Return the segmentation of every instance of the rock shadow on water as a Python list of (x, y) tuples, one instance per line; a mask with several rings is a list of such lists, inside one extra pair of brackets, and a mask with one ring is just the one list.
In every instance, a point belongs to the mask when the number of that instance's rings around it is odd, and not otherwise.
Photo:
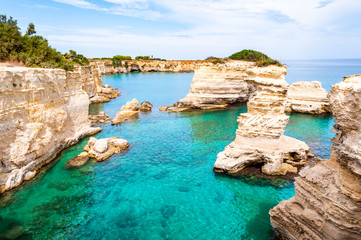
[[(279, 240), (275, 231), (272, 227), (269, 220), (269, 210), (273, 208), (277, 203), (278, 202), (271, 202), (265, 201), (259, 203), (258, 206), (259, 211), (252, 219), (247, 222), (245, 235), (241, 237), (243, 237), (243, 239), (264, 240), (264, 239), (271, 240)], [(265, 228), (269, 229), (267, 232), (263, 231), (259, 231), (259, 229), (265, 229)]]
[(294, 186), (293, 182), (293, 178), (291, 178), (288, 176), (271, 176), (263, 174), (262, 174), (260, 170), (256, 168), (248, 168), (247, 170), (242, 172), (242, 174), (232, 175), (233, 176), (226, 175), (223, 173), (216, 173), (215, 171), (215, 178), (218, 180), (237, 179), (249, 185), (254, 186), (259, 186), (264, 187), (271, 186), (277, 189), (293, 187)]

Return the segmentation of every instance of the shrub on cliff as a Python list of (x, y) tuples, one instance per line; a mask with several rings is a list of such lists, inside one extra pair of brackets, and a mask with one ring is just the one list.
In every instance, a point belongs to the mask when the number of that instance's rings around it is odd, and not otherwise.
[(240, 60), (256, 62), (257, 64), (257, 66), (262, 67), (272, 65), (282, 66), (282, 64), (277, 60), (275, 60), (271, 58), (265, 54), (261, 52), (253, 50), (246, 50), (246, 49), (239, 52), (233, 54), (228, 58), (235, 60)]
[(149, 56), (137, 56), (136, 55), (135, 60), (149, 60), (152, 58)]
[(73, 66), (71, 62), (67, 61), (63, 56), (48, 44), (48, 41), (41, 36), (33, 35), (36, 33), (34, 24), (30, 23), (26, 34), (22, 35), (16, 21), (11, 16), (9, 19), (4, 15), (0, 15), (0, 61), (14, 61), (23, 62), (25, 66), (32, 67), (57, 68), (62, 68), (66, 70), (72, 70)]
[(77, 54), (76, 51), (72, 50), (69, 50), (69, 53), (65, 53), (64, 56), (66, 59), (70, 60), (74, 63), (76, 63), (82, 66), (87, 65), (89, 64), (89, 60), (84, 56), (81, 54)]
[(132, 60), (132, 58), (130, 56), (116, 55), (114, 56), (113, 56), (112, 60), (114, 68), (115, 67), (121, 67), (122, 65), (122, 61), (125, 60)]

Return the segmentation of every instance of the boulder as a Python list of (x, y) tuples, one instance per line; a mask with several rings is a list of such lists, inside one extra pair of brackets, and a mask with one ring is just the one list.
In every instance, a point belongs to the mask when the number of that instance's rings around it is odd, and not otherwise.
[(139, 110), (143, 112), (147, 112), (151, 111), (151, 110), (153, 106), (150, 102), (146, 101), (144, 101), (143, 103), (142, 101), (140, 108), (139, 106)]
[(167, 105), (166, 105), (162, 105), (159, 110), (162, 111), (166, 111), (171, 107)]
[(111, 123), (112, 125), (124, 123), (126, 121), (132, 119), (137, 118), (139, 113), (138, 100), (134, 99), (133, 100), (128, 102), (124, 105), (122, 107), (120, 111), (116, 113), (116, 117), (112, 119)]
[(120, 139), (119, 137), (114, 137), (102, 139), (97, 139), (93, 137), (89, 139), (88, 144), (84, 147), (84, 151), (88, 153), (89, 157), (93, 158), (97, 161), (103, 161), (107, 159), (114, 154), (126, 151), (129, 147), (129, 143), (124, 139)]

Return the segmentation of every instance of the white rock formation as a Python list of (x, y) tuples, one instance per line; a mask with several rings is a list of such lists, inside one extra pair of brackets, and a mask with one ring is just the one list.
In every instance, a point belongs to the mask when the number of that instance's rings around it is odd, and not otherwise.
[(138, 105), (139, 103), (137, 99), (134, 99), (126, 103), (126, 105), (123, 105), (121, 109), (121, 110), (116, 113), (116, 117), (112, 119), (111, 124), (113, 125), (121, 123), (123, 123), (128, 120), (132, 118), (137, 117), (139, 112), (139, 108)]
[(59, 151), (77, 142), (81, 138), (101, 130), (97, 128), (91, 128), (88, 116), (89, 97), (86, 92), (82, 90), (82, 79), (67, 78), (65, 71), (58, 69), (14, 68), (0, 68), (0, 193), (18, 186), (22, 182), (33, 177), (40, 167), (52, 160)]
[[(129, 148), (129, 144), (125, 139), (121, 139), (118, 137), (114, 137), (102, 139), (97, 139), (93, 137), (91, 137), (88, 142), (86, 146), (84, 147), (84, 151), (88, 153), (89, 157), (93, 158), (97, 161), (103, 161), (107, 159), (114, 154), (117, 153), (123, 152)], [(85, 155), (84, 152), (81, 154)]]
[(329, 103), (328, 94), (326, 90), (322, 88), (321, 82), (315, 81), (310, 82), (300, 81), (301, 82), (296, 82), (290, 85), (288, 89), (286, 107), (286, 112), (296, 112), (316, 114), (323, 114), (329, 112)]
[(284, 175), (288, 173), (297, 173), (299, 167), (304, 165), (307, 161), (307, 155), (310, 155), (310, 149), (304, 142), (283, 135), (285, 126), (287, 125), (289, 117), (285, 115), (284, 108), (288, 84), (284, 81), (284, 76), (276, 75), (279, 78), (271, 79), (257, 78), (253, 81), (253, 85), (257, 87), (256, 94), (248, 103), (248, 112), (239, 116), (238, 120), (239, 126), (236, 132), (236, 140), (226, 147), (223, 152), (218, 154), (214, 169), (217, 172), (224, 172), (230, 174), (234, 174), (240, 172), (247, 166), (263, 164), (262, 168), (262, 172), (269, 175)]
[(360, 239), (361, 233), (361, 75), (356, 75), (346, 78), (341, 82), (333, 86), (329, 96), (330, 100), (331, 111), (335, 118), (335, 124), (333, 130), (337, 136), (332, 140), (334, 144), (333, 146), (330, 160), (324, 160), (320, 159), (312, 165), (304, 168), (300, 173), (300, 177), (296, 178), (295, 185), (296, 195), (290, 199), (283, 201), (270, 211), (272, 225), (277, 231), (281, 239), (285, 239), (296, 240), (301, 239), (326, 240), (337, 240), (342, 239), (353, 240)]

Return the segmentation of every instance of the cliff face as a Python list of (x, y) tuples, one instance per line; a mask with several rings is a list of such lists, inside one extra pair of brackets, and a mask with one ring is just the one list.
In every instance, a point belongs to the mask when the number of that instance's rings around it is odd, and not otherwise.
[(71, 73), (68, 78), (64, 70), (54, 69), (10, 68), (0, 68), (0, 191), (3, 192), (17, 186), (24, 180), (32, 178), (40, 167), (52, 160), (59, 151), (77, 142), (80, 138), (100, 130), (91, 128), (88, 118), (88, 112), (89, 98), (86, 92), (82, 90), (83, 83), (82, 79), (73, 76), (79, 73)]
[(286, 110), (288, 112), (296, 112), (316, 114), (322, 114), (327, 113), (330, 111), (329, 107), (329, 103), (328, 94), (326, 90), (322, 88), (321, 82), (316, 81), (308, 82), (300, 81), (302, 82), (296, 82), (290, 85), (287, 95)]
[(118, 73), (141, 72), (193, 72), (196, 65), (202, 61), (173, 60), (162, 61), (154, 60), (126, 60), (122, 61), (122, 66), (114, 67), (111, 60), (91, 60), (90, 63), (91, 66), (96, 66), (99, 70), (101, 74), (114, 74)]
[(289, 117), (284, 114), (287, 89), (288, 85), (284, 79), (285, 69), (273, 66), (265, 68), (254, 68), (247, 72), (248, 73), (246, 83), (254, 88), (255, 94), (248, 103), (248, 112), (239, 116), (238, 120), (239, 126), (236, 132), (236, 140), (226, 147), (223, 152), (218, 154), (214, 169), (217, 172), (223, 172), (231, 174), (238, 173), (248, 166), (261, 164), (263, 173), (270, 175), (284, 175), (289, 172), (292, 173), (297, 173), (297, 168), (305, 164), (309, 153), (309, 148), (305, 143), (293, 138), (289, 137), (283, 135), (285, 126), (287, 125)]
[(344, 239), (353, 240), (360, 239), (361, 233), (361, 120), (361, 75), (356, 75), (346, 78), (341, 82), (333, 86), (329, 96), (330, 100), (331, 110), (335, 118), (335, 125), (333, 129), (337, 136), (332, 140), (334, 144), (332, 148), (332, 152), (330, 160), (319, 160), (312, 166), (306, 167), (300, 173), (300, 177), (296, 178), (295, 187), (296, 193), (294, 197), (288, 200), (283, 201), (270, 211), (272, 225), (278, 232), (283, 239), (313, 239), (317, 240), (326, 239)]
[[(257, 67), (255, 63), (242, 61), (230, 61), (223, 64), (201, 63), (195, 69), (195, 74), (193, 78), (190, 90), (186, 97), (174, 104), (175, 107), (182, 108), (182, 110), (193, 109), (205, 109), (218, 106), (221, 108), (229, 104), (233, 104), (239, 102), (246, 102), (252, 97), (255, 92), (255, 84), (254, 80), (268, 80), (275, 81), (281, 78), (283, 82), (286, 72), (286, 68), (274, 66), (264, 67)], [(292, 111), (296, 112), (320, 114), (328, 112), (328, 103), (327, 92), (321, 87), (321, 83), (317, 82), (298, 82), (291, 85), (288, 90), (287, 98), (286, 111)]]

